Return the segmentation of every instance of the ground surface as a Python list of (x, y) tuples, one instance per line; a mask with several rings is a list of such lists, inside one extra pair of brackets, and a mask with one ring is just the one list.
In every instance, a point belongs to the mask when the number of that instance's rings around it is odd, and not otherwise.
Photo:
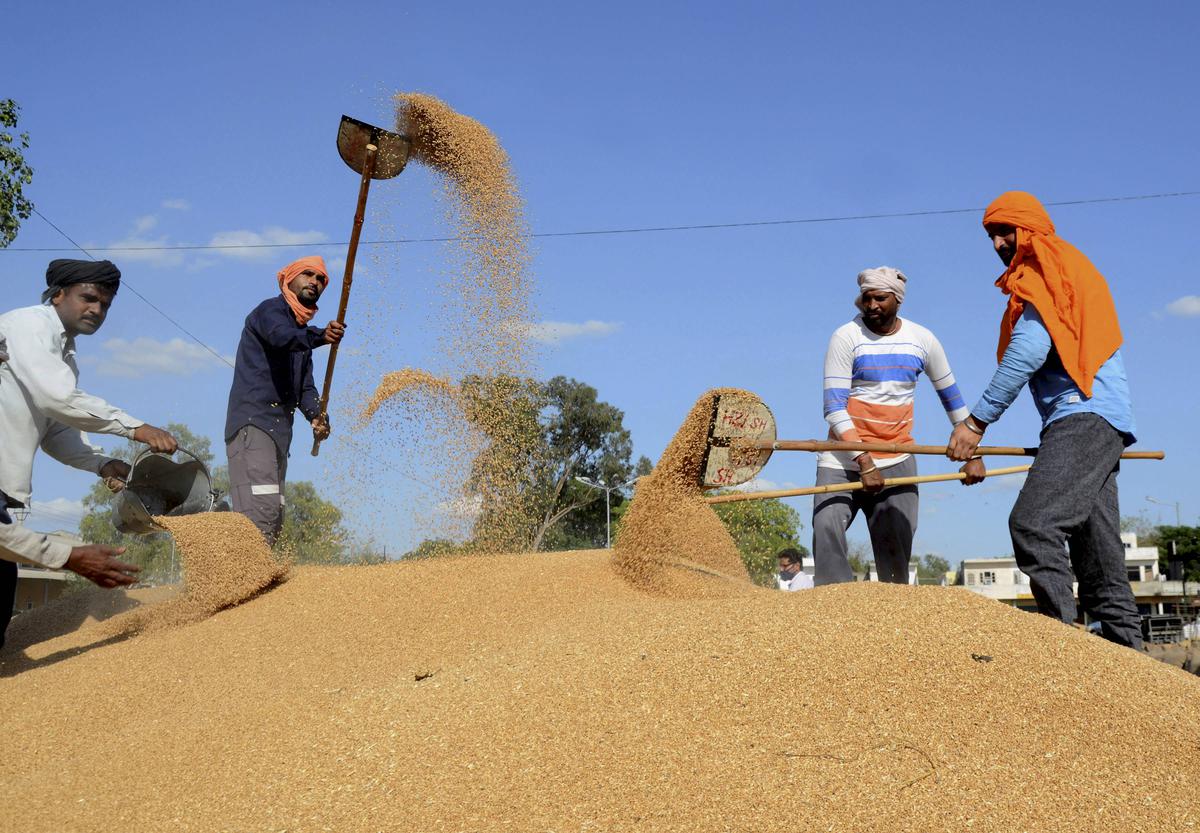
[(1085, 634), (956, 589), (849, 585), (791, 594), (754, 590), (718, 600), (668, 600), (638, 592), (614, 576), (603, 551), (437, 560), (370, 567), (297, 569), (286, 584), (202, 622), (116, 641), (97, 641), (98, 624), (9, 653), (0, 669), (7, 738), (0, 774), (9, 798), (0, 809), (0, 831), (610, 831), (1191, 830), (1200, 822), (1200, 679)]

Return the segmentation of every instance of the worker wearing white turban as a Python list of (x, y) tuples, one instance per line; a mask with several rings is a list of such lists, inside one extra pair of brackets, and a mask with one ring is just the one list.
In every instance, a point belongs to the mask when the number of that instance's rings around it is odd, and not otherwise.
[[(854, 443), (911, 445), (917, 377), (925, 374), (937, 392), (950, 423), (958, 424), (968, 413), (941, 343), (930, 330), (898, 314), (906, 292), (906, 276), (894, 267), (884, 266), (863, 270), (857, 277), (859, 293), (854, 302), (862, 313), (833, 332), (824, 360), (823, 406), (831, 440)], [(911, 553), (918, 519), (919, 497), (916, 485), (888, 485), (887, 481), (917, 476), (917, 463), (908, 453), (857, 450), (823, 453), (817, 458), (817, 486), (843, 486), (857, 481), (861, 488), (851, 493), (833, 492), (814, 497), (812, 528), (816, 586), (853, 580), (846, 531), (859, 512), (866, 517), (879, 581), (901, 583), (912, 582)], [(973, 459), (964, 468), (968, 484), (983, 479), (982, 463)]]
[(905, 275), (897, 269), (886, 265), (861, 271), (857, 277), (859, 293), (855, 300), (855, 305), (862, 311), (862, 294), (871, 291), (887, 291), (895, 295), (898, 303), (903, 303), (907, 279)]

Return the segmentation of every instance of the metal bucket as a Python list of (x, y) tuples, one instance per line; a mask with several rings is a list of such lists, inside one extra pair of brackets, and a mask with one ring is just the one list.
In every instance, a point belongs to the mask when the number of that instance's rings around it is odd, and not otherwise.
[(153, 516), (174, 516), (194, 514), (213, 510), (216, 496), (212, 488), (210, 475), (205, 465), (192, 453), (180, 447), (179, 452), (191, 459), (177, 461), (168, 455), (145, 450), (134, 459), (125, 489), (118, 493), (114, 501), (113, 522), (119, 532), (141, 534), (163, 532), (163, 528), (154, 523)]

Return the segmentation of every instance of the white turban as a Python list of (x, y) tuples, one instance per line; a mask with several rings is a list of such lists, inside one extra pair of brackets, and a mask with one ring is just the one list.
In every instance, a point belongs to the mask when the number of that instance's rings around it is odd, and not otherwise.
[(859, 287), (859, 293), (855, 300), (855, 304), (861, 311), (862, 307), (862, 293), (879, 290), (890, 292), (895, 295), (898, 302), (902, 303), (904, 299), (907, 278), (903, 273), (893, 267), (883, 266), (864, 270), (858, 274), (857, 279)]

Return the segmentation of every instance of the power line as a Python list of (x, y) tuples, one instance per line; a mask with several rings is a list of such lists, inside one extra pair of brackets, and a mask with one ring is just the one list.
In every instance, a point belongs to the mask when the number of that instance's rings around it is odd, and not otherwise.
[[(217, 358), (232, 369), (234, 365), (223, 356), (184, 327), (143, 295), (124, 278), (122, 278), (122, 284), (174, 326)], [(93, 260), (97, 259), (92, 253), (80, 245), (64, 231), (34, 207), (33, 211), (50, 226), (71, 243), (77, 249)], [(96, 249), (96, 251), (109, 251), (105, 249)]]
[[(556, 232), (537, 232), (529, 234), (529, 238), (554, 238), (625, 235), (632, 234), (817, 224), (948, 215), (983, 212), (985, 207), (938, 209), (788, 219), (718, 223), (579, 230)], [(167, 246), (140, 246), (96, 247), (93, 252), (145, 252), (344, 247), (348, 242), (311, 241), (290, 243), (224, 244), (219, 245), (187, 244)], [(1058, 207), (1200, 196), (1200, 191), (1181, 191), (1150, 194), (1119, 196), (1046, 202), (1045, 206)], [(471, 241), (480, 238), (457, 236), (441, 237), (405, 238), (361, 241), (360, 246), (398, 245)], [(70, 249), (49, 247), (0, 248), (0, 252), (62, 252)], [(39, 217), (46, 218), (34, 209)]]
[[(226, 364), (233, 368), (234, 366), (212, 348), (190, 332), (131, 286), (127, 287), (138, 297), (167, 320)], [(74, 247), (92, 259), (97, 260), (90, 251), (81, 246), (57, 225), (39, 211), (33, 209), (36, 214), (66, 239), (72, 243)], [(339, 434), (334, 437), (365, 458), (375, 459), (374, 455), (369, 454), (365, 449), (345, 436)], [(410, 472), (405, 476), (432, 488), (435, 485)], [(52, 510), (41, 509), (42, 514), (53, 519)], [(122, 277), (122, 283), (128, 285), (127, 281)]]

